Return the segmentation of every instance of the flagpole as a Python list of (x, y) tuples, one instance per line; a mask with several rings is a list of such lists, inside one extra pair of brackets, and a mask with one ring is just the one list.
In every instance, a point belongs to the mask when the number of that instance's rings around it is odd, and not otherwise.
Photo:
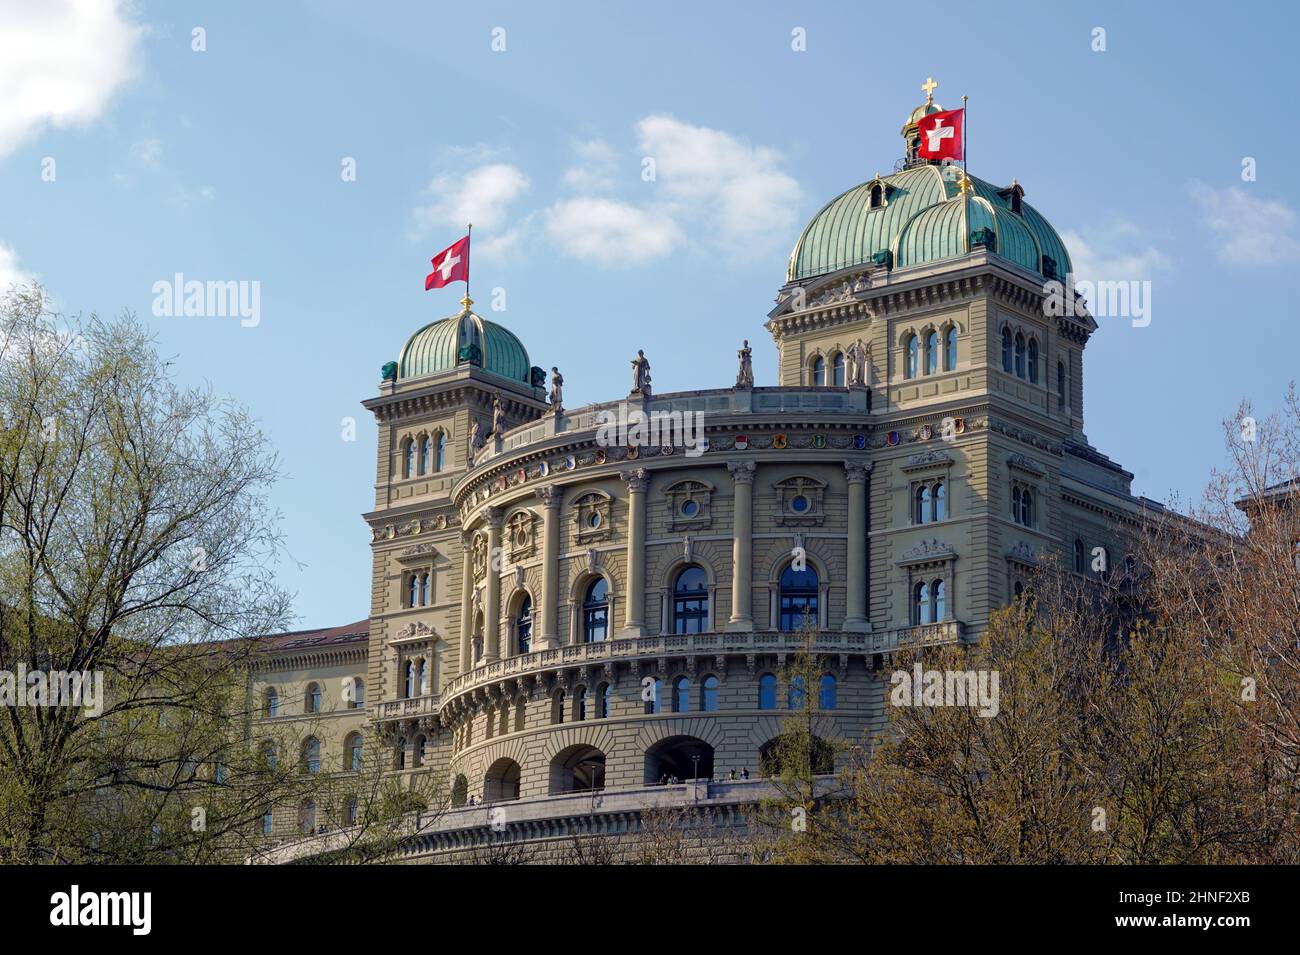
[[(466, 262), (466, 286), (465, 295), (466, 301), (472, 303), (470, 299), (469, 280), (470, 269), (469, 268), (469, 261)], [(472, 235), (472, 223), (467, 224), (466, 250), (467, 260), (470, 253), (470, 239)], [(469, 304), (466, 304), (466, 310), (469, 311)]]
[(963, 170), (968, 176), (968, 155), (966, 129), (968, 121), (968, 96), (962, 95), (963, 106), (962, 129), (962, 136)]

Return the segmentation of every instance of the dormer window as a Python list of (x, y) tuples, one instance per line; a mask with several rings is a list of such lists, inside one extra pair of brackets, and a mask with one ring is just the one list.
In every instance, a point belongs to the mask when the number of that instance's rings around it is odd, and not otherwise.
[(878, 183), (871, 187), (870, 194), (870, 208), (878, 208), (883, 206), (884, 200), (884, 191), (882, 186)]

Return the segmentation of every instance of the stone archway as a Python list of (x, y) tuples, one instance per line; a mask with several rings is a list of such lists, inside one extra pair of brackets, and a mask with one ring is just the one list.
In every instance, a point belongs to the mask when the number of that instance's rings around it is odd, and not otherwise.
[(702, 739), (686, 735), (677, 735), (660, 740), (646, 750), (645, 761), (644, 782), (648, 785), (658, 784), (666, 778), (675, 778), (680, 781), (695, 779), (709, 779), (713, 777), (714, 748)]

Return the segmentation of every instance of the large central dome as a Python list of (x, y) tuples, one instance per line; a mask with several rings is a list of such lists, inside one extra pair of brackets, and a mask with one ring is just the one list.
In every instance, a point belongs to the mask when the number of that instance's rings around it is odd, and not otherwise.
[(894, 269), (964, 256), (974, 246), (982, 245), (1005, 259), (1046, 278), (1063, 278), (1071, 272), (1070, 258), (1057, 232), (1033, 207), (1019, 199), (1023, 191), (1015, 184), (1002, 188), (971, 176), (969, 192), (962, 189), (963, 172), (956, 168), (920, 163), (889, 176), (876, 178), (846, 191), (820, 210), (801, 233), (790, 258), (787, 280), (798, 281), (871, 262), (880, 253), (888, 253)]
[(421, 377), (456, 368), (460, 364), (474, 364), (484, 370), (514, 381), (530, 383), (530, 359), (521, 341), (506, 328), (467, 310), (460, 314), (441, 319), (425, 326), (412, 335), (402, 350), (398, 362), (397, 377), (403, 380)]

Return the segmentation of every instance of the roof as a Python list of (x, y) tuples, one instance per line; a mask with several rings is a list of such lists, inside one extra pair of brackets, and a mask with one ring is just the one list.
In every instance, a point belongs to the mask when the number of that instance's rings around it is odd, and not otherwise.
[[(431, 323), (416, 331), (407, 341), (398, 360), (398, 379), (413, 379), (453, 369), (462, 364), (475, 364), (487, 371), (514, 381), (530, 383), (531, 364), (527, 351), (517, 337), (502, 325), (484, 319), (469, 310)], [(470, 356), (471, 345), (475, 354)]]
[[(889, 252), (896, 268), (960, 257), (970, 251), (981, 230), (988, 229), (995, 239), (989, 251), (1045, 278), (1067, 276), (1073, 267), (1063, 242), (1049, 222), (1028, 203), (1020, 201), (1018, 213), (1012, 209), (1017, 186), (1001, 187), (971, 176), (972, 193), (962, 193), (959, 176), (944, 173), (953, 168), (923, 162), (886, 177), (877, 177), (846, 191), (825, 205), (805, 227), (793, 249), (787, 277), (794, 282), (871, 262), (876, 253)], [(885, 191), (883, 203), (872, 208), (870, 195), (877, 184)]]
[(262, 648), (268, 651), (281, 651), (341, 645), (369, 641), (369, 618), (348, 625), (330, 628), (321, 628), (289, 632), (267, 636), (262, 639)]

